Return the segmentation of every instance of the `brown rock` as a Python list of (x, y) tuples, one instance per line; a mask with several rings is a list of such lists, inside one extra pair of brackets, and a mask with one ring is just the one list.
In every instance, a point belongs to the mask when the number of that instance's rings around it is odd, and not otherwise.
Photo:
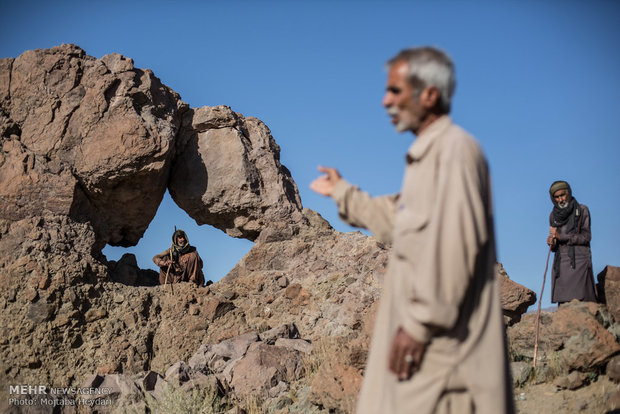
[(275, 346), (279, 347), (283, 347), (289, 349), (293, 349), (308, 355), (313, 351), (313, 345), (309, 342), (302, 339), (278, 338), (275, 343)]
[(246, 355), (234, 365), (231, 384), (235, 391), (239, 395), (254, 395), (260, 398), (264, 398), (268, 396), (269, 389), (275, 386), (281, 381), (290, 382), (300, 378), (304, 373), (303, 359), (300, 352), (284, 348), (268, 345), (258, 342), (251, 345), (248, 350)]
[(88, 322), (92, 322), (96, 320), (101, 319), (107, 316), (107, 313), (105, 309), (97, 308), (91, 308), (86, 312), (85, 316), (85, 320)]
[(511, 325), (520, 321), (521, 315), (527, 311), (528, 307), (536, 303), (536, 294), (531, 290), (510, 280), (502, 264), (498, 262), (497, 276), (500, 281), (501, 293), (501, 300), (503, 312), (507, 325)]
[(607, 376), (613, 381), (616, 383), (620, 382), (620, 355), (617, 355), (610, 359), (610, 360), (607, 365), (606, 372)]
[(175, 159), (169, 189), (174, 201), (200, 224), (209, 224), (222, 230), (234, 237), (241, 237), (255, 240), (266, 227), (280, 227), (284, 229), (301, 221), (301, 203), (297, 189), (288, 169), (280, 164), (279, 148), (265, 124), (255, 118), (246, 118), (223, 105), (212, 108), (206, 107), (190, 110), (184, 119), (181, 135), (180, 153)]
[[(47, 213), (69, 215), (77, 219), (90, 221), (102, 243), (128, 246), (137, 243), (153, 217), (166, 189), (167, 178), (172, 159), (174, 138), (180, 126), (180, 113), (187, 108), (178, 95), (163, 85), (150, 70), (135, 69), (131, 60), (116, 54), (97, 60), (75, 45), (63, 45), (52, 49), (28, 51), (16, 58), (10, 66), (10, 100), (0, 101), (0, 107), (7, 117), (0, 128), (5, 138), (10, 132), (18, 138), (5, 140), (2, 148), (4, 161), (0, 169), (0, 217), (15, 220)], [(0, 90), (6, 90), (6, 85), (1, 85)], [(8, 78), (5, 73), (0, 80)]]
[(599, 299), (604, 303), (606, 303), (607, 307), (615, 322), (620, 324), (620, 267), (612, 266), (608, 265), (597, 277), (599, 287), (602, 287), (602, 291), (599, 289), (602, 297)]
[(331, 412), (347, 413), (352, 412), (355, 406), (355, 401), (361, 387), (362, 377), (361, 373), (354, 368), (332, 360), (328, 360), (321, 365), (312, 382), (312, 389), (309, 399), (315, 404), (323, 407)]
[(289, 299), (293, 299), (297, 298), (300, 293), (302, 289), (302, 287), (299, 283), (295, 283), (288, 286), (285, 291), (285, 296)]
[(165, 378), (166, 382), (177, 385), (180, 385), (185, 382), (189, 380), (190, 376), (189, 374), (190, 368), (184, 361), (179, 361), (174, 364), (167, 370), (165, 374)]
[(201, 390), (202, 389), (206, 389), (215, 392), (219, 396), (223, 396), (225, 390), (221, 383), (215, 375), (206, 375), (199, 372), (197, 373), (192, 373), (189, 381), (183, 384), (181, 388), (187, 392), (190, 392), (195, 389)]
[(94, 374), (87, 376), (83, 381), (80, 387), (87, 388), (95, 388), (99, 387), (102, 382), (103, 382), (104, 378), (103, 376), (95, 374)]
[(289, 282), (288, 278), (285, 277), (287, 276), (280, 276), (276, 281), (279, 287), (284, 288), (285, 288), (288, 286)]
[[(538, 356), (543, 360), (552, 359), (554, 354), (558, 355), (561, 360), (561, 368), (567, 371), (578, 370), (584, 372), (595, 371), (606, 364), (612, 356), (620, 351), (620, 346), (615, 339), (599, 322), (596, 316), (601, 305), (585, 302), (574, 301), (560, 307), (555, 313), (541, 312)], [(519, 324), (514, 325), (508, 329), (508, 337), (511, 350), (513, 354), (533, 358), (536, 314), (527, 314)]]
[(587, 378), (587, 374), (576, 371), (572, 371), (569, 375), (556, 378), (553, 383), (555, 385), (561, 388), (565, 389), (574, 390), (581, 387), (586, 384)]
[(139, 401), (142, 397), (141, 391), (136, 383), (126, 376), (122, 374), (109, 374), (104, 376), (103, 380), (99, 387), (108, 391), (105, 396), (97, 394), (88, 394), (81, 396), (84, 400), (94, 399), (105, 397), (105, 399), (111, 399), (112, 401), (120, 411), (130, 411), (130, 409), (123, 409), (123, 407), (128, 407)]
[(138, 282), (140, 270), (137, 264), (136, 256), (132, 254), (124, 254), (111, 270), (111, 278), (116, 282), (128, 285), (134, 285)]
[(215, 298), (207, 301), (203, 309), (203, 315), (207, 320), (212, 322), (216, 319), (221, 317), (235, 308), (234, 304), (232, 302), (224, 301)]
[(243, 357), (250, 346), (259, 340), (258, 334), (251, 332), (245, 334), (223, 341), (211, 347), (211, 352), (216, 355), (229, 359), (237, 359)]
[(606, 405), (605, 403), (606, 414), (616, 414), (620, 408), (620, 389), (616, 389), (615, 392), (611, 392), (608, 396), (607, 401)]
[(296, 339), (300, 338), (299, 332), (295, 324), (284, 324), (272, 329), (260, 333), (260, 340), (270, 345), (275, 344), (276, 340), (280, 338), (285, 338)]

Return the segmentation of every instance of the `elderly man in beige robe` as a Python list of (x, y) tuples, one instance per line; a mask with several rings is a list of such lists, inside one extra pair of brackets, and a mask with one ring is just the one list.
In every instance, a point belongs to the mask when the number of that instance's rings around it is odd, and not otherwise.
[(490, 179), (486, 160), (476, 140), (465, 131), (452, 123), (448, 115), (455, 85), (454, 68), (451, 59), (440, 50), (426, 47), (405, 50), (388, 62), (387, 90), (383, 102), (398, 132), (410, 131), (417, 136), (406, 155), (406, 166), (401, 193), (395, 196), (373, 197), (346, 182), (334, 168), (318, 167), (325, 174), (311, 183), (312, 190), (335, 199), (341, 217), (352, 225), (369, 229), (375, 237), (392, 245), (388, 267), (375, 325), (362, 387), (357, 404), (357, 413), (389, 414), (410, 413), (482, 413), (486, 414), (513, 413), (514, 409), (498, 283), (495, 276), (496, 261)]

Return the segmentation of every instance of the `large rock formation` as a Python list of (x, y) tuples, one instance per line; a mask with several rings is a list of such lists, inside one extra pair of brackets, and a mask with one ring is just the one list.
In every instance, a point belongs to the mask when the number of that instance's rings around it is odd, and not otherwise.
[(0, 79), (0, 134), (2, 138), (2, 165), (0, 169), (0, 217), (12, 221), (51, 214), (67, 216), (78, 222), (88, 222), (94, 227), (98, 249), (107, 243), (127, 246), (136, 244), (150, 223), (165, 192), (181, 115), (188, 110), (177, 94), (162, 84), (151, 71), (134, 68), (133, 61), (117, 54), (108, 55), (99, 60), (86, 55), (84, 51), (74, 45), (64, 45), (53, 49), (28, 51), (15, 59), (3, 59), (0, 65), (3, 73)]
[(168, 185), (175, 201), (199, 223), (210, 224), (236, 237), (256, 238), (265, 227), (279, 225), (283, 227), (301, 219), (301, 204), (297, 190), (288, 170), (279, 163), (279, 149), (266, 126), (255, 118), (245, 118), (226, 107), (189, 109), (177, 94), (161, 83), (150, 70), (135, 69), (132, 60), (114, 53), (95, 60), (75, 45), (65, 45), (51, 49), (29, 51), (14, 59), (3, 59), (0, 64), (0, 134), (2, 141), (0, 176), (0, 218), (13, 221), (50, 214), (65, 215), (76, 221), (90, 223), (95, 231), (98, 250), (106, 244), (128, 246), (136, 244), (154, 216)]
[[(109, 384), (121, 401), (143, 408), (148, 394), (161, 401), (166, 389), (210, 387), (229, 397), (229, 405), (254, 394), (269, 402), (270, 410), (349, 412), (359, 388), (389, 248), (360, 233), (338, 233), (314, 211), (303, 209), (294, 180), (279, 160), (279, 148), (263, 122), (239, 114), (224, 106), (191, 109), (149, 71), (135, 68), (131, 59), (115, 54), (96, 59), (74, 45), (65, 45), (51, 49), (30, 51), (14, 59), (0, 59), (0, 361), (0, 391), (10, 384), (44, 384), (50, 387)], [(222, 281), (201, 289), (190, 285), (150, 286), (153, 275), (137, 268), (134, 257), (126, 256), (118, 262), (108, 262), (101, 253), (103, 245), (135, 245), (151, 221), (167, 188), (177, 204), (199, 223), (212, 225), (232, 236), (255, 240), (255, 246)], [(512, 282), (500, 266), (504, 313), (517, 341), (526, 341), (532, 332), (516, 335), (519, 317), (536, 298), (533, 292)], [(610, 343), (603, 356), (580, 355), (600, 369), (616, 350)], [(575, 341), (561, 345), (575, 351), (579, 344)]]
[(246, 118), (227, 107), (220, 106), (215, 108), (204, 107), (189, 111), (184, 118), (183, 128), (179, 138), (179, 153), (175, 160), (170, 180), (170, 194), (176, 203), (200, 224), (208, 224), (223, 230), (229, 235), (254, 240), (266, 226), (277, 227), (279, 232), (301, 219), (301, 201), (295, 184), (286, 168), (279, 161), (279, 148), (266, 125), (256, 118)]

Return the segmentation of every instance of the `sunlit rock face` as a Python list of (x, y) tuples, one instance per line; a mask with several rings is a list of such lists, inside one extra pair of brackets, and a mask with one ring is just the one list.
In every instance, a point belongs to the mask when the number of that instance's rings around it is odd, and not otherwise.
[(210, 224), (233, 236), (254, 240), (267, 227), (284, 229), (301, 220), (301, 203), (297, 188), (288, 171), (279, 161), (279, 148), (266, 125), (256, 118), (246, 118), (224, 106), (190, 109), (175, 92), (166, 87), (151, 71), (135, 68), (132, 59), (114, 53), (96, 60), (75, 45), (63, 45), (52, 49), (28, 51), (16, 58), (0, 60), (0, 131), (2, 138), (2, 154), (0, 170), (0, 218), (18, 220), (48, 213), (67, 215), (78, 221), (92, 223), (99, 244), (129, 246), (137, 243), (153, 218), (168, 186), (174, 200), (200, 224)]
[(296, 185), (287, 169), (279, 162), (280, 150), (266, 125), (254, 117), (246, 118), (225, 106), (196, 108), (186, 113), (178, 145), (178, 154), (175, 159), (170, 179), (170, 192), (175, 202), (200, 224), (209, 224), (222, 230), (231, 236), (255, 240), (264, 229), (269, 228), (282, 232), (298, 225), (302, 219), (300, 199)]
[[(95, 59), (73, 44), (26, 52), (17, 58), (0, 59), (0, 310), (0, 360), (12, 362), (0, 372), (0, 387), (10, 383), (38, 383), (46, 377), (53, 386), (76, 384), (89, 373), (136, 372), (153, 366), (160, 370), (175, 359), (184, 358), (197, 349), (207, 335), (220, 336), (225, 329), (246, 329), (210, 323), (236, 307), (227, 297), (208, 298), (210, 289), (180, 285), (173, 288), (147, 287), (140, 280), (153, 279), (126, 257), (117, 263), (107, 261), (100, 251), (107, 244), (131, 247), (139, 241), (154, 216), (166, 190), (170, 189), (177, 203), (199, 222), (213, 225), (233, 236), (252, 239), (283, 240), (294, 236), (312, 223), (302, 215), (299, 194), (288, 170), (279, 163), (279, 149), (267, 127), (255, 118), (245, 118), (225, 107), (190, 109), (177, 93), (165, 86), (150, 70), (137, 69), (130, 58), (114, 54)], [(243, 312), (233, 314), (243, 319)]]
[(50, 49), (28, 51), (14, 59), (3, 59), (0, 64), (0, 131), (2, 142), (2, 163), (0, 167), (0, 218), (15, 220), (49, 214), (68, 215), (77, 221), (92, 223), (99, 247), (108, 244), (126, 246), (135, 245), (143, 234), (154, 215), (166, 189), (181, 114), (188, 109), (177, 94), (162, 84), (150, 70), (135, 69), (132, 60), (115, 53), (96, 60), (75, 45), (64, 45)]

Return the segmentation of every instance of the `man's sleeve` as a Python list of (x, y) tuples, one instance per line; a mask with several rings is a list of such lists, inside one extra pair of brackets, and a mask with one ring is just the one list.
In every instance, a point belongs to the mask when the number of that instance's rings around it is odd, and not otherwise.
[(169, 249), (168, 249), (163, 252), (153, 257), (152, 260), (157, 266), (161, 267), (163, 265), (161, 264), (160, 264), (167, 255), (168, 257), (169, 251)]
[(340, 217), (352, 226), (368, 229), (372, 232), (374, 237), (387, 244), (391, 244), (396, 208), (397, 195), (377, 197), (371, 197), (368, 193), (361, 191), (358, 187), (353, 186), (344, 179), (340, 179), (334, 189), (332, 196), (338, 207)]
[(414, 255), (416, 259), (415, 263), (405, 260), (405, 266), (410, 266), (407, 273), (414, 276), (406, 278), (405, 292), (401, 297), (404, 302), (397, 307), (402, 311), (403, 329), (420, 342), (428, 342), (436, 331), (452, 329), (456, 323), (465, 295), (472, 282), (481, 251), (489, 241), (490, 205), (488, 188), (489, 184), (486, 162), (477, 147), (467, 147), (458, 151), (453, 151), (441, 161), (438, 177), (438, 192), (427, 222), (416, 223), (412, 231), (427, 232), (421, 239), (425, 242), (415, 247), (423, 250)]

